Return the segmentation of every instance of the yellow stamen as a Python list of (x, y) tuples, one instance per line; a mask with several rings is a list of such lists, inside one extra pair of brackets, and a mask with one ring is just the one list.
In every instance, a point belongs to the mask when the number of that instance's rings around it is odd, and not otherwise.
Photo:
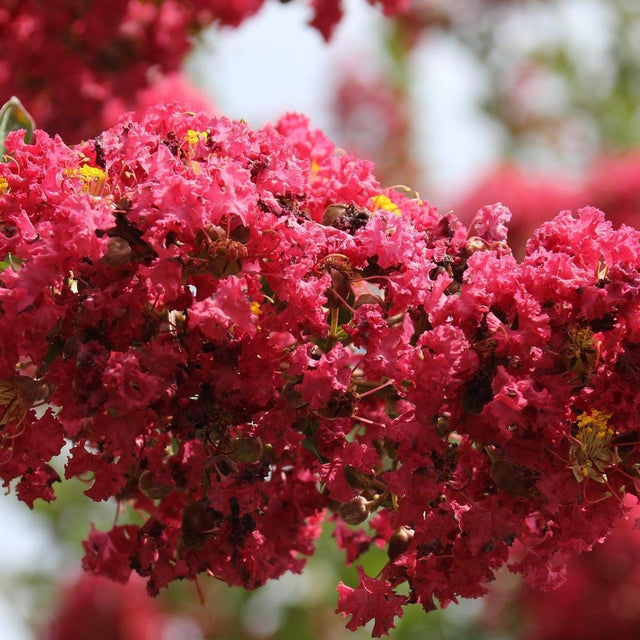
[(310, 177), (312, 178), (317, 177), (319, 173), (321, 168), (320, 166), (316, 160), (312, 160), (311, 162), (310, 171)]
[(261, 310), (260, 305), (257, 301), (253, 301), (250, 303), (251, 313), (255, 315), (259, 315), (263, 313), (262, 308)]
[(102, 189), (106, 180), (106, 174), (102, 169), (88, 165), (84, 165), (80, 168), (66, 169), (62, 172), (65, 177), (77, 177), (81, 178), (83, 185), (82, 190), (92, 195), (96, 196), (101, 195)]
[(615, 432), (606, 425), (612, 414), (594, 409), (588, 412), (581, 413), (576, 420), (578, 431), (569, 452), (575, 477), (580, 483), (588, 477), (598, 482), (604, 482), (606, 478), (605, 469), (616, 465), (620, 461), (616, 447), (608, 448)]
[(401, 215), (401, 210), (387, 195), (381, 194), (371, 198), (372, 203), (374, 212), (380, 209), (383, 209), (391, 212), (397, 215)]
[(204, 131), (198, 131), (189, 129), (185, 135), (184, 139), (188, 144), (194, 145), (201, 141), (205, 142), (208, 137), (208, 132)]

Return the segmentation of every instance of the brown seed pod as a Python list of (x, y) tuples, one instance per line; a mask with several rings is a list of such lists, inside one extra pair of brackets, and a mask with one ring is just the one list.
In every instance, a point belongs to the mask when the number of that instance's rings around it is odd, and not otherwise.
[(132, 250), (130, 243), (126, 239), (116, 236), (109, 238), (107, 251), (102, 260), (110, 266), (115, 267), (123, 266), (130, 261)]
[(392, 562), (407, 550), (415, 534), (414, 530), (404, 525), (397, 529), (392, 535), (389, 541), (388, 548), (388, 557)]
[(141, 492), (147, 497), (154, 500), (163, 498), (171, 492), (173, 488), (171, 486), (165, 485), (155, 482), (152, 471), (146, 470), (140, 475), (138, 482), (138, 486)]
[(322, 223), (325, 226), (332, 226), (339, 217), (344, 214), (347, 207), (347, 204), (330, 204), (325, 210), (323, 214)]
[(209, 534), (213, 533), (220, 520), (220, 514), (208, 507), (202, 501), (195, 501), (187, 504), (183, 512), (182, 521), (182, 534), (185, 547), (197, 549), (201, 547)]
[(28, 406), (32, 406), (38, 400), (39, 392), (39, 383), (35, 380), (27, 376), (22, 376), (20, 375), (15, 377), (14, 382), (17, 395), (22, 404)]
[(351, 525), (358, 525), (365, 521), (370, 515), (369, 505), (365, 497), (361, 496), (356, 496), (349, 501), (341, 505), (339, 511), (339, 515), (344, 522)]

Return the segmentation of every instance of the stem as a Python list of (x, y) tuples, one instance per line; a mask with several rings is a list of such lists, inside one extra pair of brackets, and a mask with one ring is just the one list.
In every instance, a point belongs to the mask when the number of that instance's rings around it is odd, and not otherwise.
[(331, 309), (331, 320), (330, 337), (335, 338), (337, 337), (338, 330), (339, 328), (338, 324), (339, 320), (339, 309)]
[(376, 387), (358, 395), (360, 399), (365, 397), (393, 384), (394, 384), (394, 381), (390, 379), (386, 382)]
[(203, 592), (198, 580), (197, 576), (196, 574), (193, 578), (199, 598), (200, 603), (203, 607), (206, 603), (206, 599)]
[(386, 429), (386, 425), (382, 423), (377, 422), (358, 416), (352, 416), (353, 419), (359, 422), (373, 426), (381, 427)]

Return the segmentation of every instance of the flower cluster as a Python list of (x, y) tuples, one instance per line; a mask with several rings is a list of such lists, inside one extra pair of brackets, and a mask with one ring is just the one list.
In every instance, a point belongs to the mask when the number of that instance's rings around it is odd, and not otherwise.
[[(139, 92), (177, 70), (191, 47), (192, 36), (211, 24), (236, 27), (260, 10), (265, 0), (163, 0), (151, 2), (144, 0), (125, 0), (80, 2), (72, 0), (45, 3), (36, 0), (11, 1), (0, 6), (0, 95), (2, 102), (17, 94), (41, 127), (71, 142), (89, 138), (115, 122), (109, 116), (114, 112), (120, 113), (137, 107)], [(313, 16), (312, 23), (328, 40), (342, 16), (341, 0), (312, 0)], [(407, 8), (410, 0), (375, 0), (388, 16)]]
[(296, 114), (254, 133), (245, 124), (164, 105), (151, 109), (139, 121), (130, 116), (89, 142), (71, 148), (39, 130), (29, 146), (14, 132), (7, 138), (8, 162), (0, 167), (0, 476), (26, 503), (51, 498), (58, 476), (49, 463), (67, 439), (72, 444), (64, 475), (90, 480), (86, 495), (97, 501), (113, 497), (138, 511), (142, 523), (91, 531), (85, 545), (84, 569), (124, 583), (132, 570), (146, 577), (150, 594), (174, 580), (205, 574), (252, 589), (288, 570), (300, 571), (313, 548), (324, 513), (334, 514), (336, 540), (352, 562), (371, 544), (387, 546), (389, 562), (375, 579), (362, 573), (357, 587), (339, 586), (339, 606), (353, 629), (375, 618), (374, 635), (386, 634), (406, 603), (419, 603), (427, 610), (463, 597), (481, 596), (517, 539), (528, 552), (510, 567), (538, 586), (560, 584), (567, 558), (592, 546), (635, 501), (640, 395), (640, 279), (639, 232), (624, 226), (616, 231), (596, 209), (562, 213), (536, 231), (521, 262), (514, 260), (506, 242), (509, 212), (502, 205), (483, 208), (468, 227), (405, 192), (379, 187), (370, 164), (336, 151), (330, 141)]

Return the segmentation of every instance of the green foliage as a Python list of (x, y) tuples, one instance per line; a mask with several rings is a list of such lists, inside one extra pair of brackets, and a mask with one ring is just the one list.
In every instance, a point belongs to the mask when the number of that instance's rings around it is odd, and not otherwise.
[(5, 143), (8, 133), (19, 130), (25, 130), (25, 142), (30, 143), (32, 139), (35, 126), (33, 119), (17, 97), (13, 96), (10, 100), (6, 102), (0, 110), (0, 157), (4, 156), (5, 152)]

